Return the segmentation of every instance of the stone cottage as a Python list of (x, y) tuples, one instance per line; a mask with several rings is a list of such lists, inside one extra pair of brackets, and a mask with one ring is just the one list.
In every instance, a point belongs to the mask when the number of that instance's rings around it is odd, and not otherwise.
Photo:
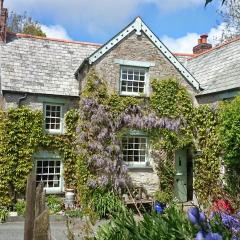
[[(202, 35), (197, 44), (193, 49), (193, 54), (172, 53), (139, 17), (138, 17), (105, 44), (101, 45), (93, 43), (81, 42), (39, 37), (29, 35), (6, 32), (7, 9), (3, 8), (3, 0), (0, 0), (1, 13), (0, 26), (0, 93), (3, 99), (4, 109), (26, 105), (34, 109), (43, 110), (44, 130), (50, 134), (64, 134), (64, 114), (70, 109), (76, 107), (81, 95), (81, 90), (84, 85), (86, 73), (91, 69), (95, 69), (99, 76), (106, 80), (109, 88), (123, 96), (132, 96), (141, 97), (143, 93), (148, 97), (151, 93), (149, 78), (173, 77), (188, 89), (195, 105), (208, 103), (212, 103), (239, 95), (240, 83), (240, 37), (213, 48), (211, 44), (207, 43), (207, 35)], [(157, 189), (158, 179), (151, 162), (148, 158), (148, 138), (141, 132), (127, 136), (123, 143), (123, 157), (129, 168), (129, 172), (134, 182), (142, 185), (151, 193)], [(62, 175), (63, 164), (61, 158), (58, 154), (47, 151), (43, 151), (35, 154), (37, 182), (43, 180), (47, 193), (60, 193), (64, 191), (64, 183)], [(176, 153), (176, 166), (177, 170), (176, 183), (176, 196), (183, 202), (192, 199), (192, 160), (188, 150), (184, 149)]]

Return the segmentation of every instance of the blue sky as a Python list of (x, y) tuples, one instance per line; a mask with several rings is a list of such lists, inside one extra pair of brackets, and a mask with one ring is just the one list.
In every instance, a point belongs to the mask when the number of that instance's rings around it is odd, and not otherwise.
[(161, 40), (172, 50), (176, 52), (190, 52), (197, 41), (199, 34), (208, 33), (210, 42), (220, 34), (222, 26), (220, 17), (216, 12), (220, 5), (218, 0), (204, 8), (204, 4), (205, 0), (114, 0), (5, 0), (5, 6), (19, 13), (26, 11), (31, 16), (42, 24), (42, 27), (49, 37), (53, 37), (60, 38), (91, 42), (104, 43), (123, 28), (137, 16), (141, 16), (144, 21)]

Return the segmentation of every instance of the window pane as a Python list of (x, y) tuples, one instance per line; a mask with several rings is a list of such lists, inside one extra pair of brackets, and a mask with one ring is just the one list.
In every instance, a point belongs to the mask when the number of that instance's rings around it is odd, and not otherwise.
[[(52, 130), (60, 130), (61, 128), (61, 113), (62, 109), (61, 106), (57, 105), (46, 105), (45, 122), (45, 129)], [(58, 125), (54, 124), (57, 123), (58, 123)]]
[(36, 179), (37, 183), (41, 182), (41, 181), (43, 182), (45, 187), (50, 188), (55, 187), (59, 187), (60, 185), (60, 167), (61, 161), (59, 160), (52, 159), (50, 160), (37, 160), (37, 165), (38, 167), (36, 169)]
[(144, 92), (145, 76), (145, 69), (137, 68), (130, 68), (124, 69), (126, 68), (122, 69), (121, 70), (121, 91), (126, 92), (142, 93)]
[(141, 137), (135, 136), (137, 137), (127, 137), (123, 138), (122, 142), (122, 146), (123, 160), (127, 162), (139, 163), (143, 163), (146, 161), (147, 147), (147, 138), (145, 137)]

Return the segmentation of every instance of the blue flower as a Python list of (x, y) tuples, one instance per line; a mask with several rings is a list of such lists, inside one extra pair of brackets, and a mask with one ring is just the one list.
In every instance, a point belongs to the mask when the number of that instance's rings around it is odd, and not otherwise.
[(205, 213), (204, 212), (200, 212), (199, 216), (199, 220), (200, 222), (204, 222), (206, 219)]
[(220, 234), (216, 233), (208, 233), (206, 236), (205, 240), (223, 240), (222, 236)]
[(196, 207), (192, 207), (194, 208), (190, 208), (188, 211), (188, 217), (192, 224), (194, 225), (198, 225), (200, 222), (200, 216), (199, 209)]
[(202, 230), (200, 230), (197, 234), (195, 240), (204, 240), (205, 238), (206, 233)]

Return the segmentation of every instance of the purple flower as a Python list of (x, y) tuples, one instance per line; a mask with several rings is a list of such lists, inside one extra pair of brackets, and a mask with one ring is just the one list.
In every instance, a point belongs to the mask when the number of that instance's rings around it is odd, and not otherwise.
[(205, 238), (206, 233), (202, 230), (200, 230), (197, 234), (195, 240), (204, 240)]
[(89, 179), (87, 182), (87, 186), (91, 188), (96, 188), (97, 186), (97, 184), (95, 180)]
[(205, 240), (222, 240), (223, 239), (221, 235), (217, 233), (208, 233), (206, 236)]
[(105, 175), (101, 176), (98, 178), (98, 182), (99, 186), (103, 187), (107, 185), (108, 184), (108, 180), (107, 176), (103, 176)]
[(206, 219), (205, 213), (204, 212), (200, 212), (199, 216), (199, 220), (200, 222), (204, 222)]
[(199, 209), (196, 207), (192, 207), (194, 208), (190, 208), (188, 211), (188, 217), (192, 224), (194, 225), (198, 225), (200, 222), (200, 216)]
[(240, 233), (240, 221), (236, 218), (232, 216), (225, 213), (220, 213), (221, 218), (224, 225), (229, 228), (234, 232), (236, 233)]

